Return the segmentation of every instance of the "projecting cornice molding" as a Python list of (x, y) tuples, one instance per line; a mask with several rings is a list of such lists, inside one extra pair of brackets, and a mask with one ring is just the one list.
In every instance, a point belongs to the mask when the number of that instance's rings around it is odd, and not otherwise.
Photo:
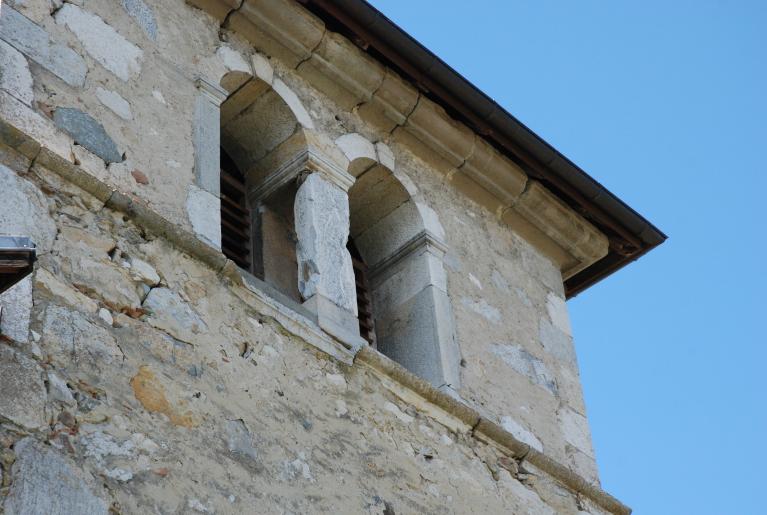
[(402, 145), (444, 174), (455, 188), (506, 222), (515, 217), (524, 219), (524, 236), (559, 263), (565, 280), (608, 255), (608, 238), (539, 183), (529, 180), (524, 171), (466, 126), (450, 117), (443, 108), (419, 93), (413, 86), (364, 52), (343, 36), (325, 29), (324, 22), (293, 0), (276, 0), (269, 2), (243, 1), (239, 7), (232, 6), (232, 0), (186, 0), (191, 4), (226, 22), (226, 27), (242, 35), (260, 52), (274, 57), (293, 67), (308, 83), (344, 109), (352, 110), (374, 129), (392, 134), (393, 142)]

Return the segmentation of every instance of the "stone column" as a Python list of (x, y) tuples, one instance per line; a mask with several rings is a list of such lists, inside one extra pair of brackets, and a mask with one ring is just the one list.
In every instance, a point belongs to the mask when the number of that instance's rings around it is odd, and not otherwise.
[(187, 212), (193, 228), (198, 237), (210, 243), (217, 248), (221, 248), (220, 213), (220, 106), (228, 94), (220, 87), (200, 77), (194, 81), (198, 91), (195, 102), (193, 133), (195, 183), (190, 185), (187, 200)]
[(306, 307), (317, 314), (319, 324), (324, 330), (343, 342), (355, 347), (365, 344), (359, 335), (355, 279), (350, 255), (346, 248), (349, 232), (349, 206), (346, 188), (338, 184), (337, 178), (322, 173), (314, 172), (307, 175), (297, 190), (294, 207), (295, 225), (297, 239), (298, 287)]

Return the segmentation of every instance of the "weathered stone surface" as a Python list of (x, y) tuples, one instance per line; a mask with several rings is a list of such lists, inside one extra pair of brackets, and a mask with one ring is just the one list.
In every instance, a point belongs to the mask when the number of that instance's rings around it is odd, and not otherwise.
[(221, 248), (220, 199), (214, 195), (194, 185), (189, 185), (186, 207), (189, 220), (196, 235), (201, 239), (216, 248)]
[(0, 416), (26, 429), (38, 429), (46, 423), (44, 410), (46, 395), (45, 389), (42, 379), (42, 370), (37, 363), (17, 350), (6, 345), (0, 343)]
[(72, 86), (79, 87), (84, 84), (87, 71), (87, 67), (83, 58), (71, 49), (63, 45), (53, 42), (45, 30), (9, 6), (4, 6), (0, 20), (0, 38)]
[(347, 195), (339, 188), (318, 174), (310, 175), (299, 188), (296, 196), (294, 209), (296, 229), (299, 291), (305, 300), (317, 294), (321, 295), (335, 303), (340, 307), (356, 315), (357, 311), (354, 274), (350, 255), (346, 249), (346, 243), (349, 233), (349, 207)]
[(80, 313), (57, 305), (49, 305), (45, 311), (43, 326), (42, 343), (46, 352), (52, 356), (54, 362), (62, 366), (73, 364), (80, 366), (98, 369), (115, 361), (121, 359), (123, 355), (114, 338), (107, 330), (100, 326), (91, 322)]
[(122, 80), (127, 81), (140, 73), (143, 51), (125, 38), (98, 16), (86, 11), (71, 3), (67, 3), (55, 14), (56, 22), (64, 25), (73, 32), (88, 53), (99, 63)]
[(20, 177), (10, 169), (0, 164), (0, 192), (2, 192), (2, 202), (0, 202), (0, 232), (11, 235), (24, 235), (30, 237), (40, 253), (49, 251), (56, 235), (56, 227), (48, 212), (48, 202), (38, 188), (28, 181)]
[(169, 333), (177, 339), (187, 342), (194, 342), (198, 334), (207, 330), (207, 326), (197, 313), (177, 294), (168, 288), (159, 287), (151, 290), (145, 300), (143, 306), (151, 312), (149, 320), (150, 324)]
[(71, 136), (75, 142), (103, 159), (106, 163), (121, 162), (123, 158), (112, 138), (107, 134), (102, 124), (89, 115), (75, 108), (57, 108), (54, 114), (54, 123), (62, 130)]
[(0, 88), (4, 89), (26, 104), (31, 105), (34, 99), (33, 86), (33, 80), (26, 60), (22, 54), (17, 50), (0, 39)]
[(525, 376), (532, 382), (540, 386), (548, 391), (554, 396), (557, 391), (557, 386), (554, 374), (548, 368), (543, 361), (535, 357), (526, 350), (518, 345), (498, 344), (492, 344), (492, 352), (498, 356), (515, 371)]
[(1, 334), (18, 342), (25, 343), (29, 341), (29, 330), (30, 318), (32, 307), (32, 281), (31, 277), (27, 277), (0, 295), (0, 334)]
[(16, 460), (13, 466), (13, 482), (3, 507), (7, 515), (34, 515), (43, 513), (53, 515), (90, 514), (88, 515), (108, 514), (108, 505), (103, 499), (94, 494), (95, 481), (93, 477), (77, 468), (71, 460), (30, 437), (19, 441), (14, 448)]
[(153, 41), (157, 39), (157, 23), (152, 9), (142, 0), (122, 0), (122, 7), (136, 22), (146, 34)]
[(99, 87), (96, 87), (96, 96), (104, 105), (121, 118), (128, 121), (133, 119), (133, 117), (130, 105), (123, 97), (116, 92)]

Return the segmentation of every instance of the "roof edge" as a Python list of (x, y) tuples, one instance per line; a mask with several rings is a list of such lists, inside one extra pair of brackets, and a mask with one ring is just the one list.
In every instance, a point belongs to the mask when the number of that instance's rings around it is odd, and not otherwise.
[(511, 114), (365, 0), (298, 0), (334, 30), (341, 30), (364, 51), (393, 69), (416, 86), (420, 91), (515, 162), (531, 177), (542, 183), (561, 200), (594, 225), (608, 237), (609, 245), (608, 255), (565, 281), (565, 294), (571, 298), (660, 245), (668, 238), (665, 234)]

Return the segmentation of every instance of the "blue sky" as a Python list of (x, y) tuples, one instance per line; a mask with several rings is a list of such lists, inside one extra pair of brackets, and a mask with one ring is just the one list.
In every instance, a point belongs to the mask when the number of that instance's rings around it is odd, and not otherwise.
[(636, 514), (767, 514), (762, 502), (767, 458), (767, 338), (764, 333), (767, 305), (767, 210), (764, 199), (767, 190), (767, 2), (759, 1), (539, 1), (373, 0), (375, 6), (671, 237), (663, 246), (570, 301), (580, 367), (603, 487), (634, 508)]

